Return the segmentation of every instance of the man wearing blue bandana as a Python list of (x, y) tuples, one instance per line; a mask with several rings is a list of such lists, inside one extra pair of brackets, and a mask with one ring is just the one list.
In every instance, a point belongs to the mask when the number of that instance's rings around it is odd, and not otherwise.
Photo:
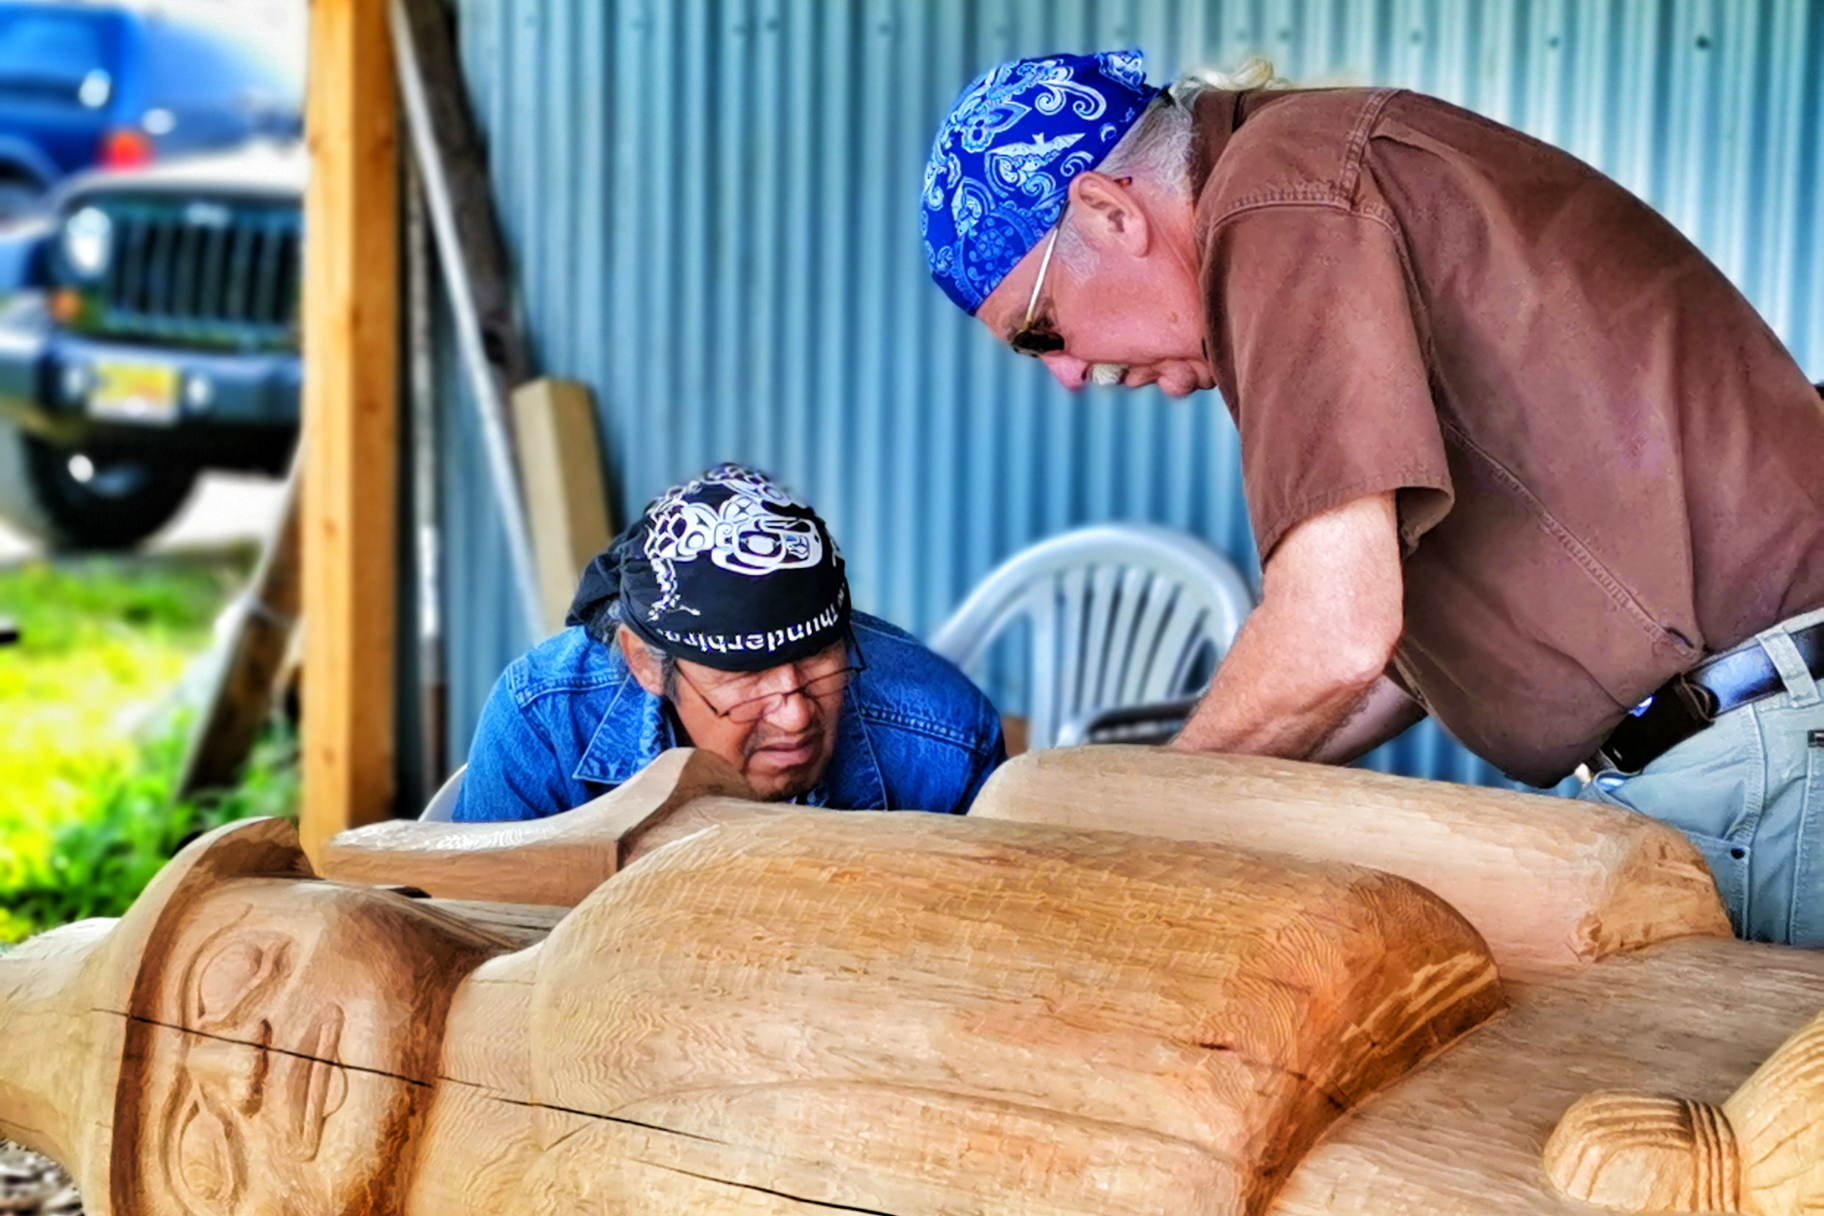
[(1824, 410), (1793, 358), (1727, 279), (1672, 227), (1624, 189), (1562, 151), (1433, 98), (1391, 89), (1294, 90), (1187, 78), (1164, 90), (1148, 84), (1137, 51), (1025, 59), (993, 68), (963, 91), (936, 136), (922, 188), (922, 232), (930, 269), (947, 296), (1017, 352), (1037, 357), (1064, 386), (1156, 384), (1174, 397), (1218, 387), (1240, 431), (1243, 480), (1264, 571), (1262, 599), (1174, 746), (1345, 762), (1430, 713), (1473, 750), (1520, 780), (1551, 786), (1584, 761), (1596, 774), (1585, 796), (1647, 812), (1684, 830), (1709, 861), (1738, 932), (1764, 940), (1824, 944), (1824, 582)]
[(964, 674), (891, 624), (851, 609), (844, 561), (820, 517), (760, 471), (724, 463), (660, 496), (584, 573), (565, 632), (535, 648), (503, 672), (483, 711), (454, 813), (459, 822), (525, 819), (565, 812), (630, 779), (668, 747), (689, 745), (711, 751), (738, 769), (759, 798), (835, 808), (963, 813), (1004, 753), (999, 716)]

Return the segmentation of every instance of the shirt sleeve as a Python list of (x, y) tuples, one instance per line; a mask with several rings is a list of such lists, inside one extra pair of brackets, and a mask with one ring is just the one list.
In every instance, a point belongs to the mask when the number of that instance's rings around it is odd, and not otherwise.
[(498, 679), (482, 710), (452, 817), (455, 821), (478, 822), (541, 818), (570, 809), (572, 798), (567, 777), (549, 740), (517, 702), (509, 683), (510, 670)]
[(1213, 363), (1240, 433), (1244, 486), (1262, 560), (1295, 524), (1358, 498), (1396, 491), (1403, 546), (1407, 551), (1450, 510), (1452, 492), (1446, 456), (1404, 267), (1393, 229), (1371, 217), (1333, 206), (1295, 204), (1260, 207), (1224, 221), (1210, 233), (1205, 274)]

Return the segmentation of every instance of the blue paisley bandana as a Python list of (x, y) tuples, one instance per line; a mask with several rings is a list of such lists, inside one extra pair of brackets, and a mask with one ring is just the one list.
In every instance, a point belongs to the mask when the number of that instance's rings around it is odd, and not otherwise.
[(961, 94), (935, 137), (923, 184), (921, 228), (931, 274), (947, 295), (970, 315), (1060, 218), (1071, 178), (1100, 164), (1162, 90), (1146, 84), (1142, 54), (1136, 49), (1083, 56), (1060, 55), (1007, 62), (976, 79)]

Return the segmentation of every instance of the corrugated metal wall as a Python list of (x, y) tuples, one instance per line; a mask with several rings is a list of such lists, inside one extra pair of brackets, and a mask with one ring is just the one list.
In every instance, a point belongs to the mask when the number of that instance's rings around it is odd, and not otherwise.
[[(994, 563), (1035, 539), (1094, 520), (1146, 519), (1194, 531), (1254, 568), (1233, 429), (1215, 395), (1175, 404), (1152, 392), (1063, 394), (1033, 362), (1010, 357), (929, 284), (917, 232), (916, 197), (931, 133), (961, 84), (992, 63), (1021, 54), (1140, 45), (1155, 79), (1263, 53), (1296, 83), (1389, 83), (1433, 92), (1570, 149), (1644, 196), (1697, 241), (1752, 298), (1814, 378), (1824, 378), (1824, 254), (1819, 235), (1824, 116), (1824, 0), (864, 0), (457, 0), (463, 67), (491, 149), (491, 169), (540, 368), (593, 385), (623, 509), (717, 459), (739, 458), (766, 466), (822, 509), (850, 558), (858, 604), (927, 634)], [(462, 756), (495, 673), (521, 648), (476, 434), (453, 404), (445, 434), (452, 754)], [(1378, 758), (1402, 771), (1468, 781), (1495, 775), (1427, 726)], [(454, 352), (445, 344), (445, 402), (455, 402)]]

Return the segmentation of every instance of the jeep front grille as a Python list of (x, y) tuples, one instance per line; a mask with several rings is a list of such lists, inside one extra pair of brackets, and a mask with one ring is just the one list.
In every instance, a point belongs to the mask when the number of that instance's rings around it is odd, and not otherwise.
[(112, 222), (112, 249), (105, 275), (87, 293), (91, 306), (83, 309), (84, 329), (109, 336), (243, 348), (295, 347), (300, 281), (300, 215), (297, 205), (184, 199), (91, 199), (89, 204), (103, 206)]

